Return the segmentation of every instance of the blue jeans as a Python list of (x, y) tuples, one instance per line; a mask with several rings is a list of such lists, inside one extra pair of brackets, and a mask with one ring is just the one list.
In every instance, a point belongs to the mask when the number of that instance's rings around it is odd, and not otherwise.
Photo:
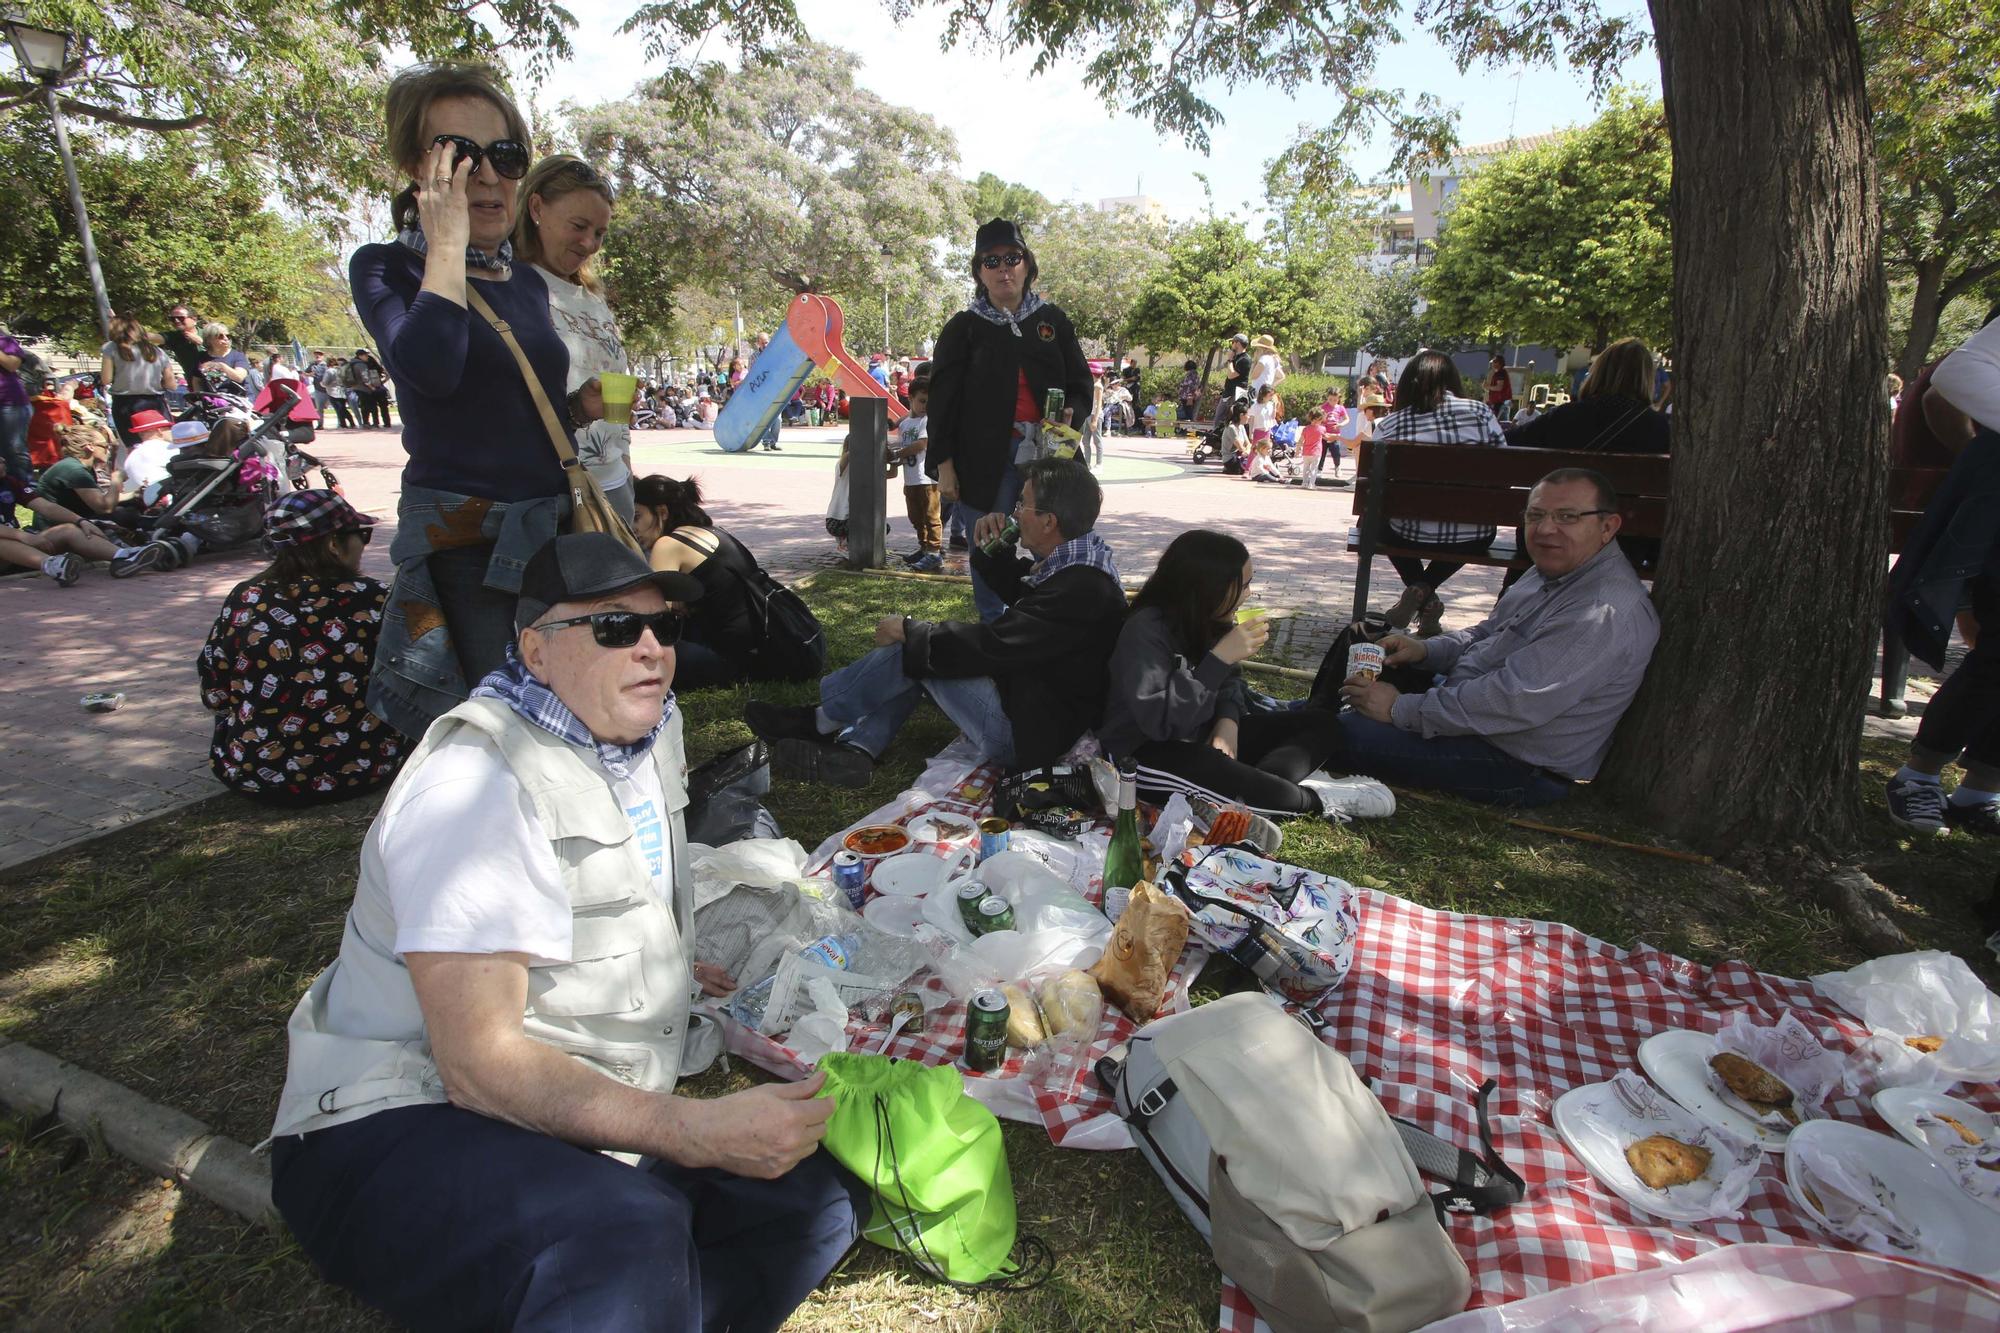
[(854, 1244), (871, 1203), (867, 1189), (822, 1150), (774, 1181), (659, 1163), (645, 1170), (460, 1108), (441, 1104), (397, 1108), (273, 1144), (272, 1200), (321, 1274), (413, 1328), (591, 1329), (623, 1333), (777, 1329)]
[(1503, 752), (1483, 739), (1471, 736), (1427, 737), (1363, 717), (1346, 707), (1338, 713), (1343, 747), (1331, 762), (1351, 772), (1373, 776), (1387, 783), (1439, 791), (1490, 804), (1523, 807), (1545, 805), (1566, 797), (1571, 785)]
[(25, 405), (0, 406), (0, 470), (25, 482), (33, 481), (35, 474), (27, 443), (27, 436), (32, 417), (32, 407)]
[(925, 692), (986, 757), (1004, 765), (1013, 763), (1013, 730), (991, 677), (914, 679), (903, 673), (901, 645), (881, 646), (821, 680), (821, 707), (828, 717), (847, 726), (843, 739), (880, 759)]
[(782, 413), (782, 408), (779, 413), (774, 415), (764, 433), (760, 438), (758, 442), (767, 448), (771, 448), (777, 445)]
[[(984, 581), (975, 562), (968, 562), (975, 605), (981, 620), (989, 624), (1006, 611), (1008, 605)], [(1011, 459), (1001, 475), (994, 499), (992, 512), (1011, 515), (1023, 489), (1023, 479)], [(986, 511), (960, 501), (953, 505), (954, 524), (962, 522), (968, 537), (977, 521)]]

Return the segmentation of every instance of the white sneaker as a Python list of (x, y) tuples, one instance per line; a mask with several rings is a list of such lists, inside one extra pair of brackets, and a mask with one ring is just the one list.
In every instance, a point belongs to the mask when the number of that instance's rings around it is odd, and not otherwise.
[(1317, 796), (1327, 817), (1339, 823), (1358, 818), (1385, 818), (1394, 814), (1397, 805), (1392, 791), (1377, 779), (1364, 776), (1333, 777), (1322, 769), (1301, 780), (1300, 784)]
[(63, 553), (46, 558), (42, 563), (42, 572), (59, 586), (67, 588), (77, 583), (82, 576), (84, 564), (75, 554)]

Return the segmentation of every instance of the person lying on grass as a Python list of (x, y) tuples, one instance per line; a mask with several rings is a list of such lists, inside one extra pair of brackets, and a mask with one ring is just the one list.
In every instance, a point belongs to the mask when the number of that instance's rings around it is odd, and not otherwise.
[(273, 1132), (272, 1199), (320, 1272), (402, 1323), (418, 1328), (777, 1329), (856, 1241), (870, 1194), (818, 1147), (834, 1107), (818, 1076), (701, 1101), (675, 1095), (676, 1079), (703, 1069), (719, 1044), (710, 1025), (691, 1026), (692, 992), (726, 993), (734, 979), (694, 959), (681, 715), (671, 692), (682, 604), (701, 593), (692, 577), (660, 570), (607, 534), (567, 534), (544, 544), (524, 567), (508, 660), (430, 727), (370, 827), (339, 956), (303, 996), (291, 1020), (288, 1073)]
[(1424, 639), (1394, 633), (1381, 640), (1394, 681), (1352, 676), (1341, 686), (1342, 767), (1396, 784), (1435, 789), (1494, 804), (1528, 806), (1551, 803), (1567, 794), (1573, 781), (1592, 779), (1607, 754), (1616, 724), (1636, 693), (1659, 635), (1659, 620), (1643, 584), (1613, 539), (1621, 526), (1618, 495), (1605, 476), (1585, 469), (1557, 469), (1534, 486), (1521, 519), (1534, 569), (1502, 596), (1491, 617), (1472, 627)]
[(1111, 549), (1094, 531), (1102, 500), (1101, 487), (1085, 467), (1074, 461), (1044, 459), (1023, 466), (1024, 486), (1014, 517), (1030, 558), (980, 549), (1003, 532), (1009, 516), (988, 513), (974, 524), (972, 561), (1006, 608), (991, 622), (929, 622), (887, 616), (876, 626), (877, 649), (822, 679), (820, 706), (783, 707), (763, 701), (750, 701), (743, 715), (751, 730), (772, 745), (774, 771), (785, 777), (860, 787), (926, 692), (990, 761), (1021, 770), (1057, 761), (1102, 715), (1107, 664), (1126, 610)]

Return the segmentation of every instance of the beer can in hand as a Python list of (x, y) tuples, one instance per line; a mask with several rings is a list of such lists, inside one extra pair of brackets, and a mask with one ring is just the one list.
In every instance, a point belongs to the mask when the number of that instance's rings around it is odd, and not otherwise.
[(1000, 1068), (1006, 1059), (1009, 1004), (1004, 994), (998, 988), (987, 988), (975, 992), (968, 1001), (964, 1063), (967, 1070), (978, 1073), (992, 1072)]
[(1356, 642), (1351, 645), (1348, 654), (1347, 675), (1350, 679), (1358, 675), (1371, 683), (1379, 677), (1384, 668), (1386, 655), (1382, 646), (1376, 643)]

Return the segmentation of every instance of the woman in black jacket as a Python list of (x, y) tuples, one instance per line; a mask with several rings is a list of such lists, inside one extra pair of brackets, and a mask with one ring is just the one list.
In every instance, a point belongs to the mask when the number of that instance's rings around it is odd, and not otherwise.
[(1651, 408), (1653, 357), (1641, 341), (1632, 337), (1611, 344), (1597, 356), (1576, 398), (1536, 417), (1533, 421), (1506, 432), (1510, 447), (1662, 454), (1669, 452), (1669, 417)]
[[(1110, 756), (1137, 764), (1138, 790), (1146, 801), (1163, 804), (1175, 793), (1214, 807), (1238, 804), (1267, 819), (1319, 815), (1336, 820), (1393, 814), (1393, 794), (1370, 778), (1336, 778), (1322, 767), (1340, 750), (1340, 725), (1333, 711), (1312, 706), (1274, 713), (1250, 709), (1239, 666), (1263, 646), (1270, 629), (1261, 616), (1239, 621), (1238, 613), (1253, 576), (1248, 550), (1234, 536), (1195, 528), (1175, 537), (1132, 605), (1111, 656), (1105, 712), (1096, 736)], [(1281, 836), (1274, 829), (1263, 832), (1257, 844), (1275, 851)]]
[[(1032, 291), (1039, 269), (1016, 224), (996, 218), (978, 229), (971, 264), (977, 291), (971, 306), (953, 317), (940, 334), (932, 361), (927, 469), (939, 480), (940, 501), (961, 511), (968, 526), (986, 513), (1010, 514), (1022, 491), (1019, 466), (1053, 452), (1040, 427), (1048, 390), (1061, 389), (1066, 396), (1060, 424), (1076, 425), (1089, 410), (1092, 384), (1088, 366), (1069, 317)], [(975, 567), (972, 572), (973, 595), (982, 620), (992, 621), (1006, 608)]]

